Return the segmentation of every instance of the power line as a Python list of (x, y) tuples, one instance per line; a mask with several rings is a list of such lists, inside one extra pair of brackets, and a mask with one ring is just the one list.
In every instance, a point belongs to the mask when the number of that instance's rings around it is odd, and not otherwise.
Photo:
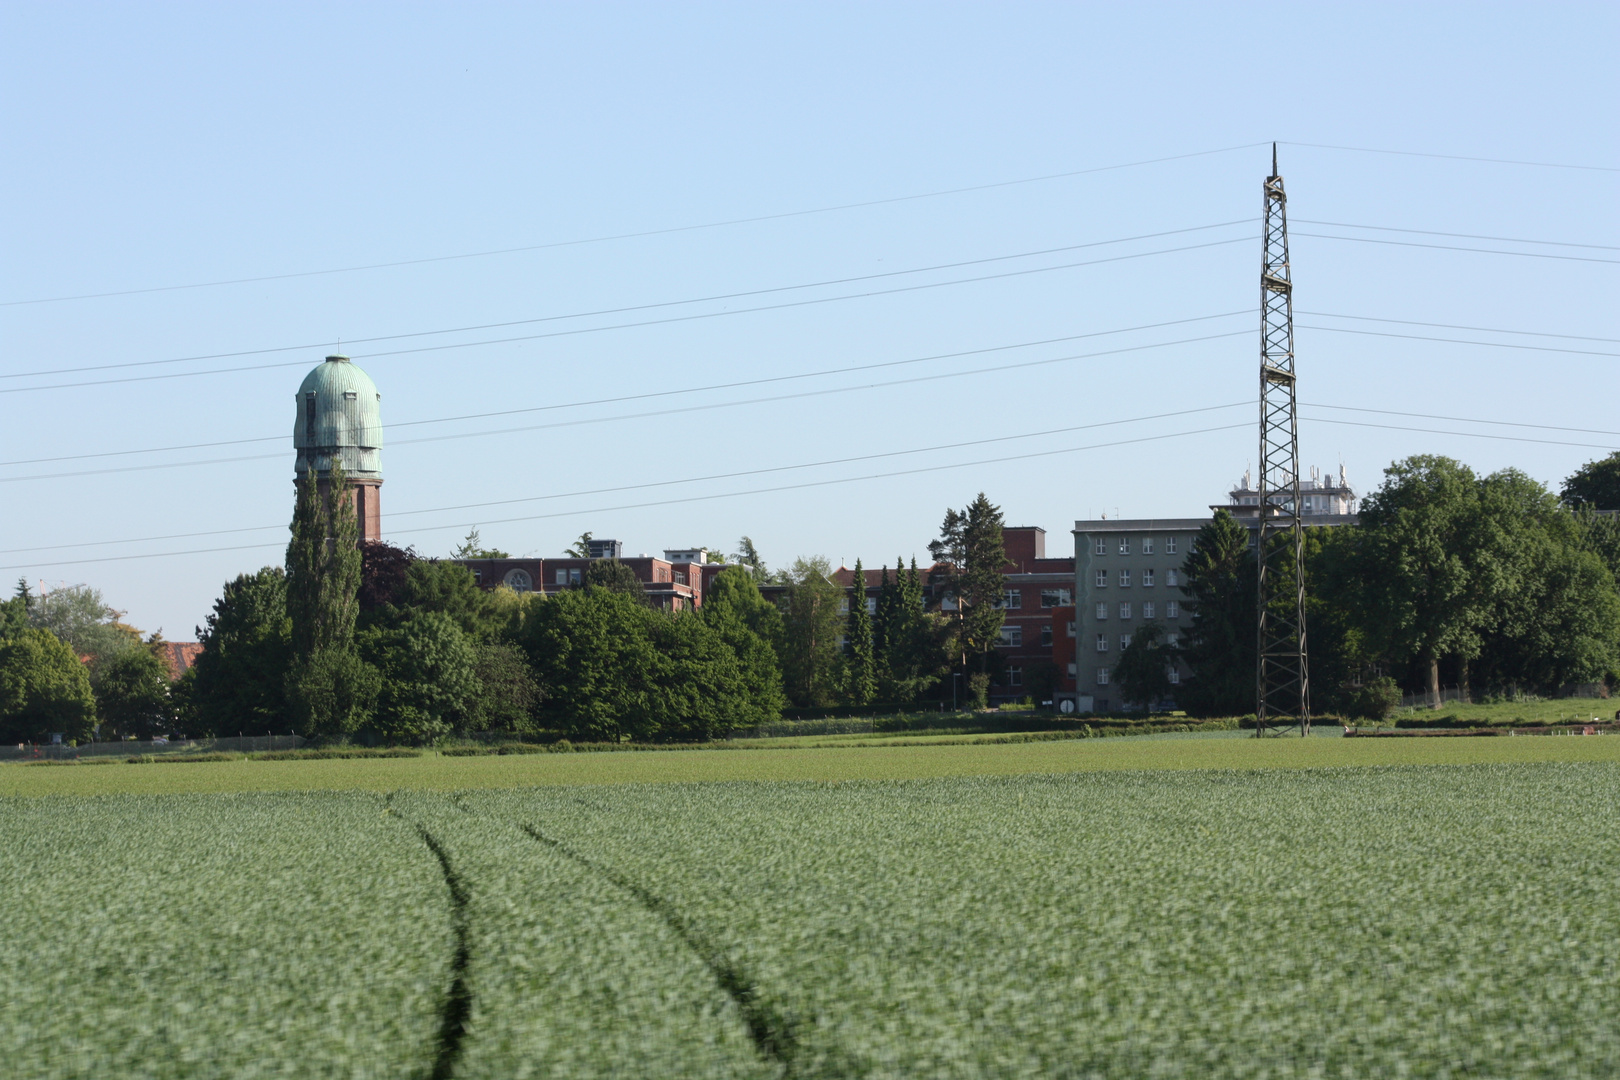
[[(402, 428), (625, 402), (777, 383), (851, 372), (880, 369), (1046, 345), (1244, 315), (1248, 311), (1234, 311), (1128, 327), (934, 355), (722, 383), (478, 413), (390, 423), (387, 427), (391, 430)], [(6, 461), (0, 462), (0, 467), (208, 448), (285, 440), (286, 434), (149, 448)]]
[[(1237, 311), (1015, 344), (802, 373), (605, 398), (402, 422), (389, 425), (391, 429), (550, 411), (760, 385), (976, 355), (1249, 314)], [(1301, 325), (1305, 329), (1412, 340), (1619, 358), (1620, 353), (1417, 335), (1339, 327)], [(167, 452), (282, 441), (285, 435), (244, 439), (6, 461), (0, 467)], [(281, 456), (268, 454), (170, 463), (115, 469), (46, 474), (23, 477), (0, 478), (0, 483), (172, 468), (268, 460)], [(1479, 332), (1554, 337), (1605, 342), (1620, 340), (1616, 339), (1357, 316), (1334, 313), (1301, 313), (1315, 316), (1428, 327), (1464, 329)], [(729, 402), (689, 409), (658, 411), (597, 418), (577, 423), (593, 423), (652, 417), (687, 411), (697, 411), (873, 388), (900, 383), (886, 383), (837, 388), (800, 395)], [(950, 373), (928, 379), (954, 377), (1115, 354), (1111, 351), (1073, 355), (1026, 363)], [(460, 439), (575, 425), (568, 423), (468, 432), (440, 438)], [(1140, 347), (1155, 348), (1241, 334), (1232, 334), (1186, 339)], [(394, 445), (406, 445), (431, 439), (397, 441)]]
[[(1012, 278), (1228, 245), (1244, 242), (1242, 237), (1206, 243), (950, 280), (750, 307), (533, 334), (368, 353), (353, 353), (354, 360), (532, 341), (624, 329), (673, 324), (736, 315), (805, 307), (854, 299), (902, 294), (936, 288)], [(140, 382), (207, 375), (303, 366), (307, 359), (258, 365), (251, 365), (164, 374), (0, 389), (1, 394)], [(525, 320), (521, 323), (536, 323), (583, 316), (574, 315)], [(430, 331), (419, 334), (391, 336), (396, 339), (460, 331)], [(701, 301), (691, 299), (644, 306), (661, 307)], [(805, 285), (758, 291), (771, 292), (814, 287)], [(225, 355), (250, 355), (256, 352), (292, 351), (286, 348)], [(881, 277), (920, 271), (903, 271), (871, 277)]]
[[(609, 422), (640, 419), (776, 402), (919, 383), (980, 374), (993, 374), (1024, 368), (1246, 335), (1248, 330), (1224, 333), (1109, 350), (895, 380), (715, 403), (501, 429), (492, 429), (395, 441), (396, 446), (581, 426)], [(283, 458), (283, 454), (277, 453), (65, 472), (0, 478), (0, 483), (6, 483), (149, 471)]]
[[(915, 475), (1122, 446), (1250, 427), (1246, 423), (1167, 433), (1116, 441), (940, 465), (921, 466), (911, 469), (799, 483), (751, 490), (700, 495), (639, 503), (484, 521), (480, 525), (510, 524), (751, 496)], [(0, 571), (27, 569), (38, 567), (119, 561), (271, 548), (282, 545), (266, 543), (228, 547), (101, 557), (0, 567)], [(465, 521), (452, 524), (420, 527), (416, 532), (429, 532), (463, 528)]]
[(1519, 436), (1498, 435), (1489, 433), (1456, 431), (1381, 424), (1361, 421), (1339, 420), (1322, 417), (1311, 417), (1312, 422), (1419, 433), (1436, 434), (1550, 445), (1610, 450), (1614, 449), (1614, 444), (1599, 444), (1542, 439)]
[[(991, 263), (1221, 228), (1244, 224), (1243, 218), (1232, 221), (1069, 245), (928, 266), (721, 294), (489, 323), (350, 339), (350, 346), (441, 335), (499, 329), (579, 318), (619, 314), (699, 303), (722, 301), (803, 289), (832, 286)], [(327, 347), (322, 344), (308, 344), (154, 360), (117, 363), (0, 374), (0, 378), (19, 378), (160, 365)]]
[(326, 269), (95, 293), (6, 301), (0, 301), (0, 307), (42, 304), (197, 289), (229, 285), (266, 282), (462, 260), (688, 232), (873, 207), (1048, 181), (1243, 150), (1266, 144), (1252, 143), (1243, 145), (1030, 177), (914, 194), (697, 224), (474, 252)]
[(1601, 250), (1620, 251), (1620, 246), (1506, 237), (1416, 229), (1303, 219), (1296, 219), (1298, 223), (1326, 226), (1458, 238), (1550, 246), (1583, 248)]
[(1492, 254), (1554, 260), (1620, 265), (1620, 260), (1539, 252), (1513, 251), (1509, 250), (1434, 244), (1367, 237), (1356, 237), (1327, 234), (1296, 233), (1292, 235), (1359, 243), (1409, 247), (1436, 250)]
[(1399, 411), (1393, 410), (1312, 403), (1302, 403), (1314, 408), (1398, 416), (1404, 417), (1533, 429), (1620, 436), (1620, 431), (1571, 427), (1567, 425), (1550, 425), (1511, 421), (1505, 421)]
[[(1234, 402), (1221, 405), (1199, 407), (1138, 417), (907, 449), (763, 468), (560, 493), (401, 511), (390, 511), (390, 518), (449, 512), (554, 500), (744, 477), (874, 460), (1063, 434), (1186, 416), (1206, 412), (1246, 406), (1249, 402)], [(285, 524), (164, 535), (106, 541), (48, 545), (0, 550), (0, 555), (36, 551), (150, 542), (283, 529)]]
[(1543, 337), (1611, 343), (1620, 343), (1620, 338), (1612, 338), (1537, 331), (1528, 331), (1455, 324), (1446, 324), (1409, 320), (1350, 315), (1341, 313), (1311, 312), (1302, 310), (1297, 313), (1309, 316), (1392, 324), (1524, 336)]
[(1588, 165), (1556, 163), (1430, 153), (1287, 141), (1280, 141), (1282, 145), (1353, 152), (1379, 154), (1472, 162), (1603, 172), (1620, 172), (1620, 168)]
[(1382, 331), (1364, 330), (1345, 327), (1307, 326), (1301, 328), (1337, 333), (1384, 337), (1398, 339), (1461, 344), (1518, 350), (1607, 357), (1620, 357), (1620, 353), (1521, 344), (1509, 342), (1495, 342), (1433, 337)]

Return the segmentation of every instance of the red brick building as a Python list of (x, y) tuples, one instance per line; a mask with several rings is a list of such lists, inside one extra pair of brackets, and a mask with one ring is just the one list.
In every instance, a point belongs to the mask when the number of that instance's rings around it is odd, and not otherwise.
[[(601, 558), (615, 557), (634, 574), (643, 587), (651, 604), (671, 611), (700, 607), (707, 586), (726, 564), (708, 562), (706, 549), (667, 550), (662, 558), (643, 555), (628, 557), (617, 555), (622, 546), (615, 541), (599, 541), (604, 546)], [(559, 557), (555, 558), (516, 558), (451, 560), (470, 569), (480, 586), (491, 590), (503, 584), (519, 592), (557, 593), (582, 584), (593, 558)]]

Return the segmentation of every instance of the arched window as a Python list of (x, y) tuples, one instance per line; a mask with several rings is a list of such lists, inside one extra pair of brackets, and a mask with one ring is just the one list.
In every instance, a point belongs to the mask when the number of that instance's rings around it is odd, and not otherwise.
[(527, 592), (532, 590), (532, 580), (530, 575), (526, 570), (515, 568), (506, 573), (503, 580), (506, 585), (517, 592)]

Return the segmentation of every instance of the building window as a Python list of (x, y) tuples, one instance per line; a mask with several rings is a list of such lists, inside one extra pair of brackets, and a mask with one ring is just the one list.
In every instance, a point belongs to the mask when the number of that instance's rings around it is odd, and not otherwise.
[(1165, 553), (1172, 555), (1177, 554), (1177, 538), (1173, 536), (1165, 538)]
[(1107, 547), (1106, 540), (1098, 537), (1095, 541), (1094, 551), (1097, 556), (1102, 556), (1107, 554)]
[(1108, 638), (1106, 634), (1096, 634), (1095, 648), (1098, 653), (1105, 653), (1109, 650)]
[(1043, 625), (1040, 629), (1040, 645), (1043, 647), (1050, 647), (1053, 642), (1053, 635), (1051, 625)]
[(1105, 620), (1108, 616), (1108, 604), (1105, 602), (1098, 602), (1095, 606), (1095, 616), (1097, 620)]
[(1130, 541), (1128, 537), (1120, 537), (1118, 540), (1118, 553), (1122, 555), (1130, 555)]
[(1072, 680), (1077, 678), (1077, 664), (1072, 662), (1067, 665), (1067, 675)]
[(1120, 570), (1118, 573), (1118, 579), (1120, 587), (1130, 587), (1131, 583), (1131, 571), (1127, 570)]
[(1107, 571), (1100, 570), (1095, 572), (1095, 588), (1106, 588), (1108, 583), (1107, 578)]
[(1004, 625), (1000, 630), (998, 646), (1016, 648), (1022, 646), (1022, 627), (1017, 625)]
[(1108, 685), (1109, 681), (1109, 669), (1106, 667), (1099, 667), (1096, 671), (1096, 684), (1100, 686)]
[(687, 584), (687, 576), (685, 572), (677, 571), (674, 574), (674, 582), (677, 584)]
[(1007, 683), (1009, 686), (1016, 687), (1022, 686), (1022, 668), (1018, 666), (1010, 666), (1006, 669), (1007, 677)]
[(1166, 617), (1172, 619), (1179, 618), (1179, 606), (1177, 601), (1171, 600), (1166, 603)]
[(1152, 555), (1154, 552), (1154, 539), (1150, 537), (1144, 537), (1141, 542), (1141, 553), (1144, 555)]
[(1168, 647), (1173, 649), (1177, 647), (1179, 643), (1179, 634), (1174, 633), (1166, 634), (1166, 642)]
[(312, 438), (316, 435), (316, 393), (306, 393), (305, 398), (305, 435)]
[(1119, 646), (1122, 651), (1129, 647), (1131, 640), (1131, 634), (1121, 634), (1119, 640)]
[(345, 402), (357, 401), (357, 392), (351, 391), (345, 391), (343, 395)]
[(523, 593), (532, 591), (532, 578), (528, 572), (520, 568), (515, 568), (508, 571), (503, 579), (503, 583), (516, 592)]
[(1180, 674), (1178, 669), (1172, 665), (1169, 670), (1168, 675), (1168, 680), (1171, 685), (1179, 685), (1180, 681)]
[(1119, 618), (1129, 620), (1132, 616), (1132, 606), (1130, 602), (1123, 601), (1119, 603)]
[(1141, 576), (1141, 583), (1143, 587), (1153, 587), (1155, 583), (1155, 571), (1151, 569), (1144, 569)]
[(568, 572), (570, 585), (580, 585), (582, 582), (582, 570), (578, 568), (571, 568)]
[(1170, 587), (1178, 587), (1178, 571), (1174, 568), (1167, 570), (1166, 577), (1166, 584)]
[(1006, 609), (1021, 609), (1021, 605), (1022, 595), (1021, 590), (1013, 589), (1008, 589), (1004, 591), (1001, 606)]
[(565, 569), (559, 569), (555, 571), (555, 584), (562, 586), (568, 584), (568, 571)]
[(1077, 633), (1075, 620), (1069, 620), (1067, 624), (1067, 637), (1071, 638), (1075, 638)]
[(1142, 615), (1144, 619), (1151, 619), (1155, 618), (1155, 604), (1152, 602), (1144, 602), (1142, 606)]
[(482, 585), (482, 570), (473, 567), (472, 572), (476, 584)]
[(877, 608), (877, 599), (870, 597), (866, 599), (866, 608), (869, 615), (875, 615)]
[(1042, 589), (1041, 594), (1041, 608), (1047, 608), (1072, 605), (1072, 595), (1069, 589), (1057, 589)]

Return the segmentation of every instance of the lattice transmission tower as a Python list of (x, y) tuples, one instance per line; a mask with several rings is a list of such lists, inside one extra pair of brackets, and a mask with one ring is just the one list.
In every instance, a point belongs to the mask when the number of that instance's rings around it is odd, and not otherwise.
[(1296, 374), (1285, 188), (1278, 170), (1274, 143), (1272, 173), (1264, 180), (1264, 249), (1261, 282), (1261, 319), (1259, 521), (1257, 534), (1258, 590), (1257, 737), (1296, 726), (1302, 736), (1310, 733), (1309, 691), (1296, 400)]

